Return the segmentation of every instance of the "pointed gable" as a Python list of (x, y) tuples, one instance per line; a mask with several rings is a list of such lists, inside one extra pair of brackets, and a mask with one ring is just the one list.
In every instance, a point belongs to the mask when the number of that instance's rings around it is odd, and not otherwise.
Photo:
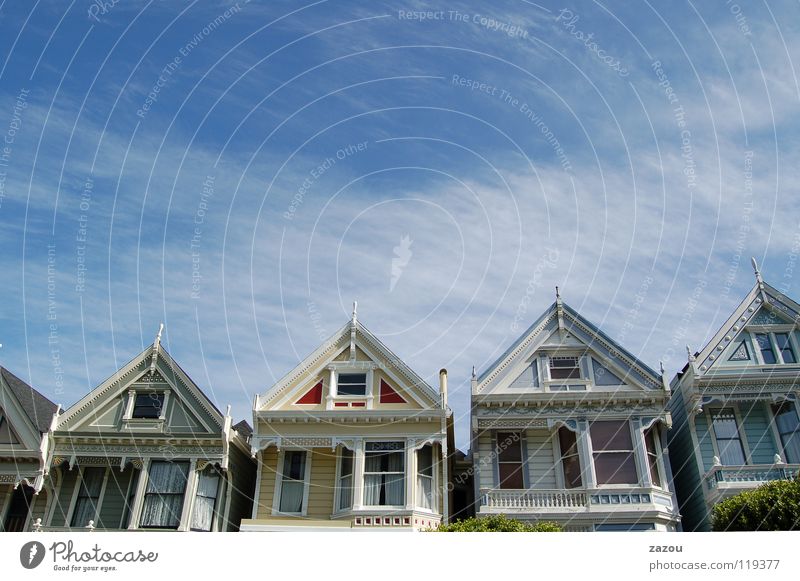
[[(387, 409), (393, 410), (406, 409), (410, 410), (433, 409), (440, 405), (439, 394), (385, 346), (382, 342), (357, 320), (351, 320), (315, 351), (302, 361), (256, 401), (256, 412), (285, 411), (344, 411), (351, 412)], [(336, 401), (331, 401), (331, 380), (336, 382), (334, 392)]]
[(224, 418), (217, 408), (157, 341), (66, 411), (60, 418), (57, 427), (58, 432), (102, 434), (157, 434), (205, 436), (219, 436), (223, 428)]
[(54, 415), (58, 411), (59, 407), (5, 368), (0, 367), (0, 449), (12, 450), (14, 454), (38, 455), (41, 444), (42, 434), (48, 432)]
[(797, 323), (800, 319), (800, 305), (767, 283), (757, 274), (756, 284), (712, 338), (695, 357), (696, 370), (699, 374), (714, 373), (739, 373), (743, 368), (765, 365), (796, 365), (800, 356), (798, 349), (800, 345)]
[(512, 346), (477, 379), (476, 394), (518, 394), (557, 391), (662, 390), (662, 380), (654, 371), (590, 322), (559, 299), (548, 308), (518, 339)]

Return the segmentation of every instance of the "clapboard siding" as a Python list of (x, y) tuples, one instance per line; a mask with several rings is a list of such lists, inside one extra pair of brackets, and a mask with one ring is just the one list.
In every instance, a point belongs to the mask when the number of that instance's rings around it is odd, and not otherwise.
[(231, 480), (227, 486), (232, 486), (231, 495), (231, 501), (228, 522), (223, 524), (223, 530), (232, 531), (238, 531), (242, 518), (251, 518), (254, 490), (256, 479), (255, 463), (251, 461), (250, 457), (237, 448), (232, 446), (229, 472)]
[(100, 512), (99, 522), (95, 525), (99, 528), (112, 529), (119, 529), (120, 523), (125, 507), (126, 498), (131, 476), (134, 469), (128, 467), (122, 473), (110, 467)]
[(777, 451), (775, 446), (773, 434), (769, 422), (769, 417), (766, 408), (766, 402), (754, 402), (752, 406), (745, 404), (740, 405), (740, 411), (745, 435), (750, 451), (752, 463), (757, 464), (772, 464)]
[(708, 420), (706, 416), (706, 413), (697, 414), (694, 418), (699, 450), (702, 460), (705, 472), (709, 470), (713, 467), (713, 459), (715, 455), (714, 450), (714, 445), (712, 441), (713, 435), (713, 431), (709, 430)]
[(311, 454), (311, 472), (308, 498), (307, 517), (312, 518), (325, 519), (330, 518), (333, 511), (333, 505), (335, 485), (335, 478), (336, 456), (328, 450), (322, 449), (312, 449)]
[(77, 478), (78, 468), (76, 467), (72, 470), (60, 468), (62, 476), (62, 483), (56, 499), (55, 507), (51, 524), (56, 527), (65, 526), (67, 514), (69, 510), (69, 506), (71, 501)]
[(528, 473), (528, 483), (531, 488), (550, 489), (556, 488), (556, 463), (554, 457), (552, 435), (549, 430), (526, 430), (525, 439), (527, 451)]
[(261, 463), (261, 476), (258, 501), (257, 518), (267, 518), (272, 515), (272, 510), (276, 479), (278, 456), (277, 451), (273, 446), (261, 452), (259, 459)]
[(707, 530), (707, 523), (705, 503), (703, 496), (702, 483), (698, 472), (696, 454), (683, 398), (681, 392), (676, 392), (670, 403), (670, 407), (673, 419), (673, 428), (668, 433), (668, 451), (673, 474), (673, 483), (682, 517), (682, 527), (684, 531)]

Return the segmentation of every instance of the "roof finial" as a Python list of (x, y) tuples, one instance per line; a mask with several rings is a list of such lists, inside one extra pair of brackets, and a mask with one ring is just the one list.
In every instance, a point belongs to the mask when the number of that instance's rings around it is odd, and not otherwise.
[(763, 284), (763, 279), (762, 277), (755, 257), (751, 257), (751, 261), (754, 271), (756, 278), (758, 284)]
[(555, 286), (556, 296), (557, 301), (560, 301), (561, 299), (559, 288), (558, 286)]
[(665, 369), (663, 361), (664, 360), (660, 361), (659, 360), (660, 372), (663, 375), (665, 373)]
[(358, 305), (357, 301), (353, 301), (352, 321), (354, 325), (357, 321), (357, 307)]
[(152, 351), (151, 363), (149, 372), (151, 375), (154, 374), (156, 367), (156, 363), (161, 340), (162, 332), (164, 327), (164, 323), (160, 323), (159, 329), (157, 334), (154, 340)]
[(689, 362), (693, 362), (695, 361), (695, 357), (690, 348), (688, 344), (687, 343), (686, 348), (688, 360)]
[(477, 378), (476, 369), (474, 365), (472, 367), (472, 373), (471, 375), (472, 379), (476, 379)]

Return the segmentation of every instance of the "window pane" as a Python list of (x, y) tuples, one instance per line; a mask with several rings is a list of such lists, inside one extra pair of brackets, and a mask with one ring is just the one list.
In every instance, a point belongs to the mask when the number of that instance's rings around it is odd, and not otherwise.
[(499, 468), (500, 488), (503, 489), (520, 489), (524, 488), (523, 476), (521, 463), (502, 463), (497, 467)]
[(718, 441), (718, 447), (720, 455), (720, 461), (723, 466), (745, 465), (745, 458), (741, 443), (738, 439), (731, 439), (729, 440), (722, 440)]
[(732, 411), (724, 410), (712, 416), (714, 431), (717, 438), (722, 438), (726, 439), (733, 438), (739, 439), (739, 436), (735, 417)]
[(613, 450), (618, 451), (626, 451), (633, 450), (631, 435), (629, 425), (627, 421), (599, 421), (591, 423), (590, 432), (593, 451)]
[(145, 497), (142, 511), (141, 526), (146, 527), (171, 528), (177, 528), (180, 522), (183, 503), (183, 498), (187, 480), (188, 470), (188, 463), (183, 462), (178, 463), (159, 461), (151, 463)]
[(658, 468), (658, 453), (655, 434), (652, 427), (646, 431), (644, 435), (645, 440), (645, 444), (651, 480), (654, 485), (661, 486), (661, 480)]
[(284, 465), (283, 474), (284, 478), (296, 480), (303, 480), (305, 476), (305, 465), (306, 455), (304, 451), (286, 451), (284, 459)]
[(793, 404), (787, 402), (774, 407), (776, 426), (779, 432), (785, 455), (785, 461), (788, 463), (800, 463), (800, 425), (797, 412)]
[(565, 427), (561, 427), (558, 433), (560, 448), (562, 456), (577, 454), (577, 443), (576, 434), (567, 428)]
[(345, 476), (353, 473), (353, 452), (346, 448), (342, 448), (341, 456), (340, 471), (340, 476)]
[(634, 456), (632, 452), (618, 452), (610, 453), (606, 452), (595, 455), (595, 467), (597, 484), (638, 484), (638, 479)]
[(796, 359), (787, 333), (776, 333), (775, 337), (778, 347), (781, 352), (784, 363), (795, 363)]
[(145, 394), (137, 394), (134, 401), (134, 406), (132, 416), (134, 418), (159, 418), (163, 407), (164, 397), (164, 393), (149, 393)]
[(522, 459), (520, 435), (516, 433), (501, 432), (497, 434), (497, 453), (500, 462), (521, 462)]
[(191, 529), (195, 530), (204, 531), (211, 531), (213, 526), (214, 512), (219, 486), (219, 475), (214, 469), (206, 469), (198, 475), (198, 480), (196, 496), (194, 504)]
[(432, 446), (427, 445), (417, 451), (417, 469), (419, 473), (428, 476), (433, 476), (433, 461)]
[(342, 373), (338, 375), (337, 386), (337, 393), (340, 395), (366, 395), (366, 374), (362, 373), (348, 374)]
[(756, 334), (755, 336), (761, 352), (763, 360), (765, 364), (773, 364), (777, 361), (768, 335), (764, 334)]
[(71, 526), (78, 527), (83, 527), (87, 526), (90, 520), (96, 520), (96, 505), (99, 499), (102, 483), (105, 473), (105, 468), (97, 467), (88, 467), (83, 470), (79, 493), (73, 513), (71, 522)]
[(302, 512), (304, 491), (305, 485), (303, 481), (284, 480), (281, 489), (281, 496), (279, 508), (280, 512), (289, 513), (298, 513)]
[(582, 483), (580, 463), (578, 454), (576, 434), (565, 427), (561, 427), (558, 433), (561, 455), (561, 459), (564, 475), (565, 486), (569, 488), (581, 487)]
[(405, 501), (405, 466), (403, 446), (403, 442), (368, 442), (366, 448), (364, 472), (364, 504), (369, 505), (403, 505)]
[(581, 377), (578, 357), (550, 357), (550, 375), (551, 379), (580, 379)]

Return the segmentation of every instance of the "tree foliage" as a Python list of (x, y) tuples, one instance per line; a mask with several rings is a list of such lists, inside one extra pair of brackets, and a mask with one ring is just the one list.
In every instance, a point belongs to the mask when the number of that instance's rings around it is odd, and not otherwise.
[(544, 522), (530, 523), (508, 518), (504, 515), (495, 515), (491, 516), (479, 518), (475, 517), (455, 522), (448, 525), (441, 525), (438, 529), (439, 532), (562, 532), (563, 528), (559, 524), (552, 522)]
[(712, 509), (712, 527), (714, 531), (779, 531), (800, 530), (800, 480), (796, 479), (789, 481), (775, 481), (767, 483), (751, 491), (744, 492), (720, 502)]

